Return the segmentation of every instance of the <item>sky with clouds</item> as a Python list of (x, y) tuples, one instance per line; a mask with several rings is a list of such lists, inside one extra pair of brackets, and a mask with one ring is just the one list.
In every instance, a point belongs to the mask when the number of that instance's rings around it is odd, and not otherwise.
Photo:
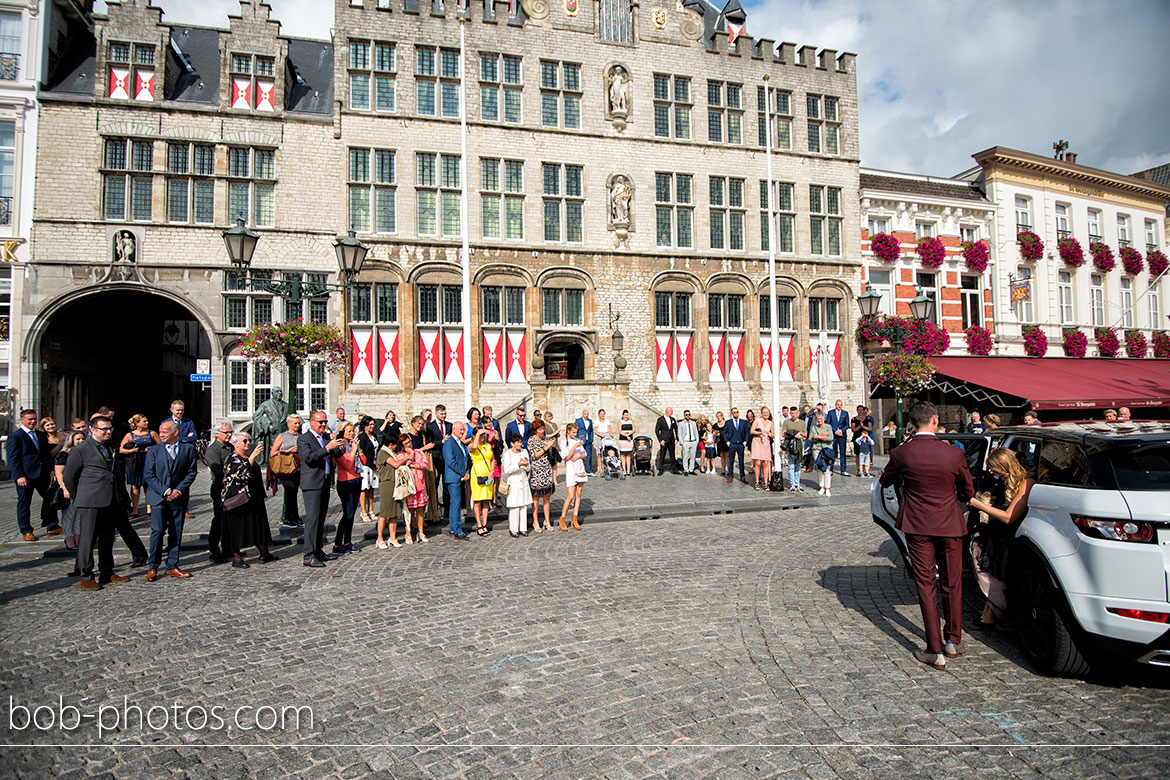
[[(1170, 22), (1170, 0), (889, 0), (742, 0), (748, 15), (747, 32), (760, 37), (858, 53), (862, 165), (869, 167), (947, 176), (972, 166), (971, 154), (997, 144), (1048, 156), (1053, 140), (1066, 139), (1082, 164), (1126, 174), (1170, 162), (1170, 74), (1164, 54)], [(333, 20), (331, 0), (269, 0), (287, 35), (326, 38)], [(238, 0), (156, 0), (167, 20), (223, 27), (228, 12), (238, 12)]]

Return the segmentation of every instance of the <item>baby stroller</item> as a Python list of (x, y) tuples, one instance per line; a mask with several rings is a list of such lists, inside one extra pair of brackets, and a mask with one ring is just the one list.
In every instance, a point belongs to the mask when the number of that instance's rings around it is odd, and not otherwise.
[(633, 457), (634, 461), (632, 471), (636, 475), (641, 474), (652, 475), (652, 447), (651, 438), (644, 436), (638, 436), (634, 438), (633, 451)]
[(602, 474), (607, 481), (616, 477), (624, 480), (626, 476), (621, 464), (620, 458), (616, 442), (612, 437), (607, 437), (601, 440), (601, 454)]

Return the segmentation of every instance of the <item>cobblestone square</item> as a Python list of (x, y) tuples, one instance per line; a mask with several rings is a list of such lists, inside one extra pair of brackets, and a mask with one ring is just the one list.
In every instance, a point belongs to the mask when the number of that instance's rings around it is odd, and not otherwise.
[[(873, 777), (965, 774), (980, 770), (1008, 776), (1143, 777), (1164, 775), (1167, 758), (1166, 743), (1167, 678), (1142, 669), (1087, 681), (1044, 678), (1029, 669), (1010, 638), (974, 627), (980, 603), (967, 585), (967, 654), (941, 673), (922, 666), (909, 653), (921, 640), (921, 621), (912, 586), (891, 543), (869, 517), (863, 480), (852, 479), (832, 505), (617, 521), (587, 520), (583, 531), (510, 539), (502, 526), (488, 538), (458, 544), (435, 532), (428, 543), (383, 552), (371, 547), (315, 571), (300, 566), (299, 550), (280, 548), (278, 562), (245, 570), (207, 564), (198, 541), (188, 541), (183, 564), (195, 577), (147, 583), (122, 550), (116, 557), (132, 581), (87, 594), (65, 575), (67, 563), (10, 543), (0, 558), (0, 619), (6, 627), (0, 683), (8, 713), (0, 771), (8, 777), (771, 777)], [(665, 477), (638, 489), (680, 496), (701, 488), (712, 501), (755, 492), (711, 478), (711, 488), (690, 487), (698, 478)], [(73, 729), (27, 727), (20, 707), (60, 709), (61, 701), (95, 716)], [(283, 707), (302, 707), (299, 721), (268, 729)], [(198, 714), (218, 707), (227, 724), (200, 728)], [(599, 499), (608, 486), (588, 485)]]

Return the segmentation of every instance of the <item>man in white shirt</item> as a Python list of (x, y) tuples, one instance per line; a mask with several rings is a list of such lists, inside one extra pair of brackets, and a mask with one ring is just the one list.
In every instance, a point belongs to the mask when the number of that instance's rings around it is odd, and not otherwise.
[(697, 424), (691, 418), (690, 410), (684, 410), (684, 420), (678, 424), (678, 435), (682, 450), (683, 472), (687, 475), (693, 475), (694, 473), (698, 441), (698, 433)]
[(346, 410), (342, 407), (338, 407), (335, 411), (335, 419), (328, 424), (328, 429), (331, 433), (335, 433), (346, 421)]

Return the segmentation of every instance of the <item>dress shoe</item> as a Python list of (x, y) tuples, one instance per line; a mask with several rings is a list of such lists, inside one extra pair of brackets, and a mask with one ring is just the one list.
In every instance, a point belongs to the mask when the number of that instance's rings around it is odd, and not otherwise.
[(243, 569), (250, 568), (250, 565), (241, 558), (233, 558), (232, 565), (233, 568), (238, 568)]
[(108, 579), (107, 582), (112, 583), (121, 583), (130, 581), (131, 578), (116, 574), (112, 574)]
[(936, 669), (942, 670), (946, 668), (946, 659), (940, 654), (916, 649), (913, 654), (915, 659)]
[(320, 568), (324, 568), (326, 563), (318, 558), (314, 557), (304, 558), (303, 565), (307, 567)]
[(23, 540), (29, 542), (36, 541), (37, 537), (33, 533), (29, 532), (23, 534)]
[(50, 529), (46, 534), (46, 536), (54, 536), (63, 535), (63, 529), (59, 528)]
[(321, 554), (317, 556), (320, 560), (325, 561), (332, 561), (337, 560), (339, 556), (337, 555), (322, 552)]
[(735, 480), (732, 479), (734, 478), (729, 476), (726, 480), (727, 483), (730, 484)]
[(80, 573), (79, 569), (75, 566), (68, 574), (67, 576), (72, 577), (79, 577)]
[(185, 512), (185, 518), (188, 519), (192, 519), (196, 516), (190, 512)]
[(345, 545), (335, 545), (332, 549), (332, 556), (338, 557), (349, 554), (350, 551), (348, 549)]
[(258, 563), (267, 563), (276, 561), (277, 559), (275, 555), (266, 552), (261, 554), (258, 558)]
[(157, 580), (157, 571), (154, 569), (149, 569), (147, 573), (145, 578), (147, 583), (153, 582)]
[(350, 553), (356, 553), (360, 552), (361, 548), (351, 543), (346, 545), (347, 551)]
[(210, 552), (208, 558), (209, 562), (213, 564), (221, 564), (226, 563), (228, 559), (218, 553), (214, 552)]
[(178, 568), (167, 570), (166, 575), (177, 578), (190, 578), (192, 575), (188, 572), (186, 572)]
[(144, 557), (142, 558), (136, 558), (132, 560), (131, 565), (130, 563), (131, 568), (138, 568), (147, 565), (148, 559)]
[(79, 584), (81, 590), (101, 590), (101, 585), (92, 579), (82, 579)]
[(966, 653), (966, 650), (961, 642), (957, 643), (948, 642), (944, 645), (943, 654), (948, 658), (956, 658)]

